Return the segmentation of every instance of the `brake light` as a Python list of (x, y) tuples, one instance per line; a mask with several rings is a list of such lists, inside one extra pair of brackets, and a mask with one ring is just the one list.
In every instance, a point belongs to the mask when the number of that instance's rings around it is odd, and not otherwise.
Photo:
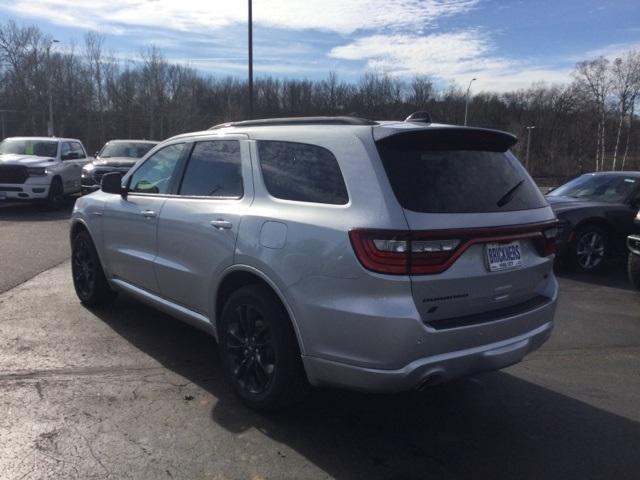
[(353, 230), (350, 233), (351, 241), (357, 256), (365, 268), (379, 273), (408, 274), (436, 273), (452, 256), (460, 244), (460, 239), (422, 239), (420, 233), (397, 231)]
[(557, 247), (557, 243), (556, 241), (559, 230), (557, 226), (543, 230), (544, 244), (544, 255), (548, 256), (556, 253)]
[(556, 238), (558, 234), (557, 221), (541, 223), (517, 226), (448, 230), (420, 231), (401, 231), (358, 229), (349, 231), (351, 242), (357, 257), (365, 268), (378, 273), (408, 275), (433, 274), (445, 271), (471, 246), (478, 243), (498, 242), (525, 239), (534, 239), (540, 254), (546, 256), (552, 255), (556, 249)]
[(351, 241), (356, 255), (365, 268), (378, 273), (401, 274), (408, 274), (408, 256), (409, 236), (407, 232), (378, 231), (368, 230), (351, 230), (350, 235)]

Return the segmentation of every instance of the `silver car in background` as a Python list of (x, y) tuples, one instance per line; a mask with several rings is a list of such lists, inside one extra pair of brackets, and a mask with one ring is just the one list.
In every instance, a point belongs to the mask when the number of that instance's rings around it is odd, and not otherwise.
[(75, 289), (82, 303), (93, 307), (110, 301), (122, 291), (212, 334), (218, 340), (225, 374), (241, 399), (255, 410), (279, 408), (299, 400), (311, 385), (386, 392), (419, 389), (461, 376), (502, 368), (517, 362), (544, 343), (552, 332), (558, 287), (553, 271), (556, 218), (527, 172), (509, 150), (517, 138), (500, 131), (433, 124), (418, 116), (403, 122), (376, 122), (353, 117), (316, 117), (238, 122), (172, 138), (156, 147), (126, 175), (105, 174), (101, 191), (77, 201), (71, 221), (72, 269)]

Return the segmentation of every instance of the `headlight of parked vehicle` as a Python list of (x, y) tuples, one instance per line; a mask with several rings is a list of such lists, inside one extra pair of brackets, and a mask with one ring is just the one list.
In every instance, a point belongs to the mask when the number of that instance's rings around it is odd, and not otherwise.
[(90, 175), (90, 174), (94, 169), (95, 167), (93, 163), (91, 163), (84, 166), (81, 173), (83, 177), (86, 176)]
[(29, 176), (43, 176), (47, 175), (47, 171), (46, 167), (28, 167), (27, 170)]

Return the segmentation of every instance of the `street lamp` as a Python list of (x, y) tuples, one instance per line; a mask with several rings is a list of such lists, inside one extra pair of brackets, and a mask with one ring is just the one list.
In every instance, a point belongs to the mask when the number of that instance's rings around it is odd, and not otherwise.
[(252, 17), (252, 0), (248, 0), (248, 82), (249, 96), (248, 100), (249, 102), (248, 115), (249, 119), (253, 119), (253, 50)]
[[(53, 118), (53, 107), (52, 84), (52, 72), (48, 72), (48, 85), (49, 107), (49, 119), (47, 127), (47, 135), (52, 137), (54, 133)], [(49, 43), (47, 47), (47, 66), (50, 70), (51, 66), (50, 57), (50, 52), (51, 48), (54, 43), (59, 43), (59, 40), (53, 38)]]
[(526, 126), (527, 134), (527, 142), (526, 155), (525, 166), (528, 171), (530, 166), (529, 159), (530, 150), (531, 132), (534, 128), (535, 130), (535, 126)]
[(468, 105), (469, 93), (472, 82), (477, 80), (478, 79), (474, 78), (470, 80), (468, 87), (466, 91), (465, 100), (465, 109), (464, 122), (464, 126), (467, 126)]

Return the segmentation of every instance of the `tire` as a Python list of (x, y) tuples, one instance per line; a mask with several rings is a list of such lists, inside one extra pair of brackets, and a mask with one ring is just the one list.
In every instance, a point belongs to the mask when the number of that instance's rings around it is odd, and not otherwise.
[(64, 202), (64, 192), (62, 182), (59, 177), (54, 177), (51, 183), (46, 201), (46, 207), (52, 210), (57, 210), (61, 208)]
[(633, 286), (638, 290), (640, 290), (640, 256), (633, 253), (629, 253), (628, 262), (628, 268), (627, 268), (629, 279)]
[(609, 241), (607, 231), (596, 225), (587, 225), (577, 230), (570, 249), (570, 258), (571, 266), (576, 270), (585, 273), (589, 273), (599, 271), (603, 266), (609, 254)]
[(301, 401), (310, 389), (304, 370), (296, 337), (289, 316), (278, 298), (267, 286), (256, 284), (242, 287), (235, 291), (226, 302), (221, 314), (219, 328), (220, 352), (225, 375), (236, 393), (248, 408), (260, 411), (271, 411), (281, 409)]
[(94, 245), (87, 231), (81, 231), (74, 239), (72, 245), (72, 273), (75, 291), (81, 303), (87, 306), (94, 307), (105, 305), (113, 301), (116, 296), (116, 292), (111, 289), (107, 281)]

